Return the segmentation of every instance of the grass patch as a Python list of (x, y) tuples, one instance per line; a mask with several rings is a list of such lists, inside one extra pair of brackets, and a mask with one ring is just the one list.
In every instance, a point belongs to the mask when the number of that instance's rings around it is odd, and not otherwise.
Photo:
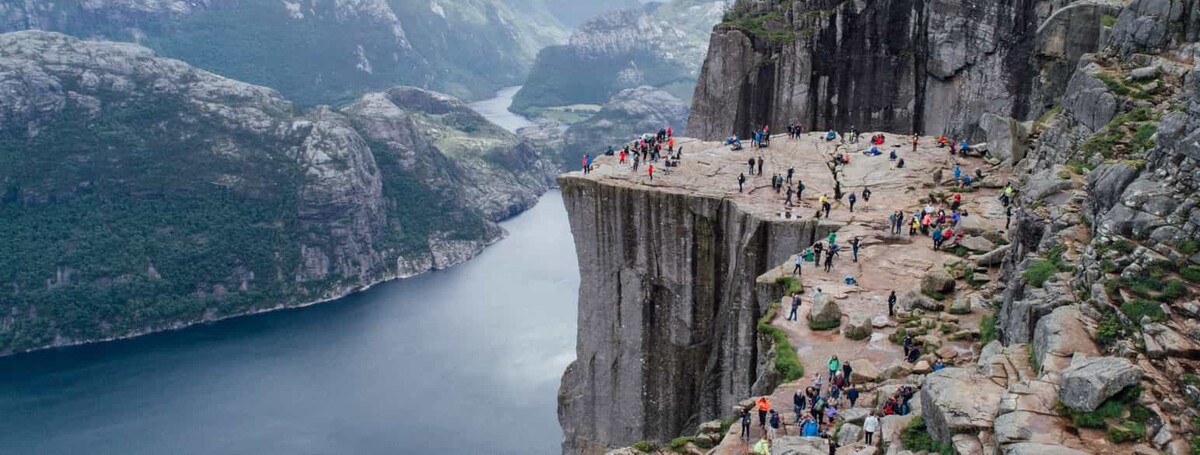
[(1108, 27), (1114, 27), (1117, 21), (1117, 17), (1107, 14), (1102, 16), (1101, 21), (1103, 26)]
[(775, 369), (783, 378), (785, 382), (795, 380), (804, 377), (804, 368), (799, 359), (795, 350), (790, 343), (784, 331), (769, 324), (775, 317), (779, 308), (779, 303), (773, 303), (763, 318), (758, 321), (757, 327), (760, 333), (771, 338), (776, 349), (775, 362)]
[(678, 437), (670, 441), (669, 446), (673, 451), (680, 451), (686, 447), (690, 443), (695, 443), (695, 436), (681, 436), (683, 437)]
[(1127, 316), (1135, 323), (1140, 323), (1144, 317), (1148, 317), (1155, 322), (1159, 322), (1166, 319), (1166, 315), (1162, 308), (1162, 304), (1156, 301), (1141, 299), (1137, 299), (1122, 304), (1120, 308), (1123, 313)]
[(1170, 279), (1166, 281), (1162, 291), (1161, 298), (1169, 302), (1175, 302), (1189, 295), (1189, 291), (1186, 285), (1181, 281), (1177, 279)]
[(1115, 313), (1109, 310), (1099, 322), (1096, 333), (1096, 340), (1103, 346), (1110, 346), (1123, 334), (1124, 327)]
[(801, 282), (798, 278), (789, 276), (784, 276), (776, 278), (775, 283), (785, 288), (785, 294), (789, 296), (803, 292), (803, 286)]
[(643, 452), (652, 452), (658, 450), (659, 447), (657, 442), (653, 441), (646, 440), (642, 440), (635, 443), (632, 447), (636, 450)]
[(1104, 73), (1096, 74), (1096, 78), (1106, 85), (1110, 92), (1123, 96), (1127, 96), (1131, 94), (1132, 90), (1116, 79)]
[(1049, 278), (1058, 272), (1058, 268), (1050, 260), (1042, 259), (1035, 262), (1022, 272), (1023, 279), (1029, 284), (1035, 287), (1041, 288)]

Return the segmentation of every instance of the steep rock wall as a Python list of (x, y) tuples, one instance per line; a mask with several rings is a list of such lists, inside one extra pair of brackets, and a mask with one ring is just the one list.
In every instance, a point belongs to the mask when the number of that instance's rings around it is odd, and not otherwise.
[(594, 181), (580, 176), (560, 177), (581, 269), (577, 358), (564, 375), (559, 398), (559, 418), (564, 430), (564, 453), (603, 453), (607, 448), (629, 445), (644, 439), (669, 440), (704, 421), (724, 415), (739, 399), (774, 388), (764, 367), (766, 355), (758, 340), (756, 325), (772, 297), (760, 296), (754, 279), (829, 229), (810, 222), (767, 221), (742, 211), (731, 201), (678, 193), (669, 190)]
[(1061, 2), (1030, 0), (893, 0), (870, 2), (845, 2), (814, 0), (788, 2), (742, 0), (713, 31), (709, 52), (695, 93), (688, 131), (699, 138), (715, 140), (733, 133), (745, 135), (758, 125), (799, 123), (810, 130), (849, 129), (970, 135), (976, 142), (987, 137), (978, 125), (984, 113), (1026, 121), (1047, 111), (1063, 90), (1080, 55), (1100, 48), (1103, 15), (1119, 12), (1120, 1), (1086, 0), (1066, 6)]

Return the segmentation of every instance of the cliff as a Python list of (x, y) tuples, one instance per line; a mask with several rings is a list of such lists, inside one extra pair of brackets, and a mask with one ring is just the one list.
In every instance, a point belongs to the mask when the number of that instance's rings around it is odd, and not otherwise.
[(566, 44), (546, 47), (540, 51), (522, 88), (514, 98), (512, 108), (517, 112), (536, 114), (539, 109), (582, 104), (603, 104), (623, 90), (644, 86), (661, 88), (684, 100), (690, 96), (706, 50), (708, 30), (718, 21), (725, 1), (709, 0), (674, 0), (669, 2), (648, 4), (640, 7), (604, 12), (582, 24), (574, 31)]
[(974, 142), (991, 141), (981, 124), (985, 115), (1020, 121), (1036, 119), (1055, 104), (1081, 55), (1101, 48), (1104, 15), (1115, 17), (1123, 2), (1095, 0), (1077, 1), (893, 0), (873, 2), (847, 2), (828, 0), (781, 1), (739, 0), (713, 32), (708, 55), (695, 92), (689, 130), (693, 136), (713, 140), (737, 133), (743, 136), (764, 124), (779, 126), (798, 123), (808, 130), (880, 130), (969, 137)]
[(0, 252), (0, 289), (0, 354), (132, 335), (248, 313), (332, 299), (385, 280), (448, 267), (468, 259), (504, 234), (495, 222), (529, 208), (548, 187), (554, 166), (524, 142), (491, 124), (457, 100), (441, 94), (403, 87), (366, 95), (342, 110), (323, 106), (304, 112), (273, 90), (220, 77), (131, 44), (80, 41), (54, 32), (18, 32), (0, 35), (0, 153)]
[(349, 102), (364, 93), (400, 85), (420, 86), (475, 100), (489, 97), (499, 88), (523, 82), (537, 52), (546, 45), (560, 43), (566, 40), (566, 31), (541, 0), (502, 2), (473, 0), (399, 1), (373, 0), (257, 1), (217, 0), (95, 0), (82, 2), (74, 0), (0, 0), (0, 32), (27, 30), (55, 31), (83, 38), (132, 42), (151, 48), (158, 53), (231, 78), (273, 88), (300, 105)]
[(577, 358), (564, 375), (559, 398), (559, 417), (564, 429), (564, 453), (598, 453), (645, 439), (669, 440), (709, 420), (726, 415), (731, 407), (747, 396), (770, 391), (778, 380), (770, 370), (769, 343), (760, 339), (757, 323), (780, 291), (755, 286), (756, 279), (831, 229), (812, 220), (784, 220), (772, 211), (773, 206), (743, 201), (717, 187), (717, 179), (703, 176), (728, 164), (712, 144), (691, 144), (698, 149), (689, 159), (707, 162), (712, 166), (672, 172), (669, 184), (643, 185), (623, 177), (623, 165), (586, 175), (575, 173), (559, 177), (581, 267)]

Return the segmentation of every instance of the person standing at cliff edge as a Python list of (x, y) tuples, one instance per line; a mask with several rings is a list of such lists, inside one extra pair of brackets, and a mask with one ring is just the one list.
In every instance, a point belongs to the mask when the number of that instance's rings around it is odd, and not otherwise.
[(896, 291), (892, 290), (889, 296), (887, 301), (888, 307), (889, 317), (894, 317), (894, 307), (897, 301), (897, 297), (895, 292)]
[(746, 180), (745, 174), (741, 173), (740, 175), (739, 173), (738, 180), (737, 178), (739, 189), (739, 193), (742, 193), (744, 189), (744, 184)]
[(648, 172), (649, 180), (651, 181), (653, 180), (654, 172), (654, 168), (653, 164), (649, 164), (648, 167)]
[(763, 170), (763, 166), (765, 159), (760, 155), (758, 159), (757, 166), (757, 174), (758, 176), (762, 176)]
[(753, 176), (755, 171), (755, 169), (754, 169), (756, 161), (754, 157), (751, 157), (748, 161), (748, 173)]

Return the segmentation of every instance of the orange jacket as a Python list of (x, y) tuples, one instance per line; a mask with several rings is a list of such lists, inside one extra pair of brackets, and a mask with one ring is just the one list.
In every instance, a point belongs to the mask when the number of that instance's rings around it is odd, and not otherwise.
[(756, 400), (756, 404), (759, 410), (764, 412), (770, 410), (770, 403), (768, 397), (761, 397)]

